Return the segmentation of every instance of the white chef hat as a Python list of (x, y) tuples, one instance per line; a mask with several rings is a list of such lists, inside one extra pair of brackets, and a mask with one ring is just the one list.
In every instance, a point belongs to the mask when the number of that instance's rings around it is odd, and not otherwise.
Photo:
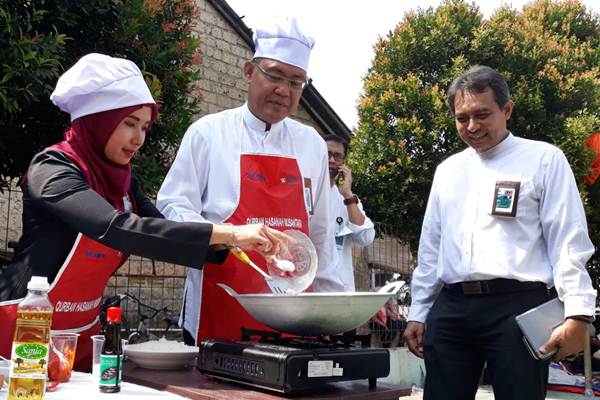
[(54, 91), (50, 97), (51, 101), (63, 111), (71, 114), (71, 121), (83, 116), (109, 110), (142, 104), (156, 104), (151, 94), (138, 67), (131, 61), (96, 53), (91, 53), (83, 57), (60, 77)]
[(267, 58), (277, 60), (300, 68), (307, 72), (310, 53), (314, 45), (314, 39), (310, 36), (304, 33), (300, 28), (297, 21), (294, 17), (276, 17), (267, 24), (261, 27), (257, 27), (254, 32), (253, 37), (255, 48), (254, 58)]

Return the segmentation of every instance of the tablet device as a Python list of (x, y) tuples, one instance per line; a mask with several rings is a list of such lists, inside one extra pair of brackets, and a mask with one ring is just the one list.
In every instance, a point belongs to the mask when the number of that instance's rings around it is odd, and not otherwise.
[(517, 323), (523, 334), (523, 339), (527, 348), (535, 359), (548, 359), (556, 353), (557, 348), (547, 353), (542, 353), (538, 350), (550, 337), (553, 330), (564, 322), (564, 304), (557, 297), (515, 317)]

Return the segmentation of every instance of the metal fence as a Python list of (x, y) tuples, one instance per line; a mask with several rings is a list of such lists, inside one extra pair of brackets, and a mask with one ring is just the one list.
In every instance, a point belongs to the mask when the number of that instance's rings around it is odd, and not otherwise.
[(353, 262), (355, 273), (357, 290), (370, 290), (374, 288), (383, 286), (387, 282), (393, 280), (410, 278), (415, 265), (415, 260), (407, 243), (399, 238), (399, 233), (391, 225), (383, 223), (375, 223), (376, 235), (375, 239), (372, 244), (363, 248), (357, 247), (353, 248)]
[[(129, 293), (152, 307), (166, 310), (175, 316), (179, 314), (181, 308), (186, 271), (185, 267), (156, 261), (132, 255), (110, 280), (104, 295), (111, 296), (118, 294)], [(353, 251), (353, 261), (355, 270), (356, 286), (358, 291), (371, 291), (383, 285), (388, 281), (409, 278), (415, 265), (415, 261), (407, 244), (398, 238), (397, 232), (389, 225), (376, 222), (376, 238), (372, 244), (363, 248), (355, 247)], [(0, 193), (0, 256), (7, 260), (12, 256), (12, 245), (18, 241), (21, 231), (22, 195), (14, 181), (10, 188)], [(375, 324), (368, 323), (359, 329), (360, 333), (373, 332), (380, 337), (384, 345), (388, 342), (393, 345), (401, 342), (396, 334), (396, 340), (388, 340), (401, 330), (402, 324), (392, 325), (392, 329)], [(132, 328), (136, 327), (140, 319), (138, 305), (130, 301), (122, 303), (125, 323)], [(167, 325), (159, 317), (146, 322), (149, 328), (160, 331)], [(407, 316), (406, 294), (398, 300), (401, 315)], [(151, 314), (146, 310), (145, 315)]]
[[(372, 244), (363, 248), (355, 246), (353, 250), (353, 264), (355, 272), (356, 287), (357, 291), (371, 291), (376, 290), (391, 281), (402, 280), (409, 281), (416, 264), (408, 244), (399, 238), (400, 234), (391, 225), (383, 223), (375, 223), (376, 237)], [(399, 319), (394, 313), (388, 314), (385, 324), (381, 322), (383, 310), (380, 311), (380, 318), (374, 317), (357, 330), (360, 334), (370, 333), (372, 337), (372, 344), (376, 346), (391, 347), (402, 346), (404, 342), (402, 336), (406, 323), (410, 302), (410, 294), (407, 286), (396, 295), (394, 306), (398, 307)]]
[[(131, 256), (128, 260), (111, 278), (104, 294), (108, 296), (127, 293), (138, 299), (142, 303), (157, 309), (161, 309), (175, 317), (179, 315), (183, 297), (183, 291), (186, 274), (186, 268), (184, 267), (135, 256)], [(135, 329), (142, 318), (153, 316), (150, 309), (125, 299), (121, 304), (123, 311), (125, 322), (130, 328)], [(145, 321), (146, 326), (159, 336), (168, 334), (164, 331), (168, 324), (159, 317)], [(179, 337), (182, 330), (176, 327), (170, 327), (168, 338)]]
[(13, 180), (8, 189), (3, 189), (0, 193), (0, 265), (2, 265), (12, 257), (13, 248), (20, 236), (21, 232), (22, 197), (20, 189), (16, 185), (17, 181)]

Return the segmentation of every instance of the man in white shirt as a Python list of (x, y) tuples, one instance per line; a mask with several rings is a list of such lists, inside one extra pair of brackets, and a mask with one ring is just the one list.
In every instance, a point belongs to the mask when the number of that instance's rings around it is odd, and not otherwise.
[(448, 89), (448, 101), (459, 135), (469, 147), (441, 163), (436, 170), (424, 219), (419, 248), (418, 266), (412, 277), (412, 302), (405, 337), (411, 352), (425, 359), (427, 373), (424, 393), (426, 399), (463, 400), (474, 399), (479, 378), (485, 361), (497, 400), (540, 400), (545, 398), (549, 361), (533, 360), (522, 341), (522, 334), (515, 322), (515, 316), (548, 300), (548, 288), (554, 286), (565, 307), (565, 323), (553, 331), (551, 338), (540, 350), (545, 354), (556, 348), (555, 360), (583, 350), (587, 324), (594, 314), (596, 294), (586, 269), (586, 263), (595, 250), (588, 236), (584, 212), (573, 174), (565, 157), (559, 149), (547, 143), (523, 139), (512, 135), (505, 127), (513, 109), (507, 84), (497, 71), (478, 65), (455, 79)]
[(359, 198), (352, 192), (352, 175), (351, 170), (345, 163), (348, 153), (349, 143), (337, 135), (330, 134), (323, 137), (327, 145), (328, 151), (329, 174), (331, 191), (330, 196), (330, 218), (333, 223), (338, 258), (337, 265), (337, 272), (343, 284), (343, 291), (352, 292), (356, 291), (352, 258), (352, 245), (366, 246), (373, 242), (375, 235), (374, 223), (366, 216)]
[[(329, 215), (329, 182), (326, 147), (320, 136), (313, 128), (287, 117), (297, 109), (303, 88), (308, 84), (307, 74), (308, 60), (314, 41), (302, 31), (294, 17), (267, 21), (254, 32), (255, 55), (253, 59), (246, 61), (243, 67), (243, 75), (248, 87), (248, 101), (241, 107), (205, 116), (190, 126), (183, 139), (175, 160), (157, 196), (157, 206), (167, 218), (178, 221), (205, 221), (238, 225), (254, 221), (279, 230), (296, 229), (308, 234), (316, 247), (319, 265), (313, 289), (319, 292), (342, 287), (332, 264), (335, 249)], [(224, 283), (240, 293), (265, 293), (270, 291), (263, 278), (259, 274), (230, 255), (223, 265), (204, 264), (203, 270), (188, 270), (181, 321), (187, 343), (208, 338), (223, 339), (240, 339), (240, 327), (268, 330), (246, 312), (235, 299), (226, 294), (217, 284)], [(249, 253), (250, 259), (263, 268), (267, 261), (256, 253)]]

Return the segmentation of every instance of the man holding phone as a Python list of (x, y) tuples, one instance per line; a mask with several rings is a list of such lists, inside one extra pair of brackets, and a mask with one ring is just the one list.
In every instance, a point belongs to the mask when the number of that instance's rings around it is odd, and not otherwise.
[(352, 177), (351, 170), (345, 163), (348, 152), (349, 144), (341, 137), (331, 134), (323, 137), (327, 144), (328, 152), (328, 163), (330, 179), (330, 217), (334, 223), (334, 229), (337, 253), (337, 273), (343, 285), (341, 291), (351, 292), (355, 291), (355, 285), (352, 261), (352, 245), (365, 246), (373, 242), (375, 235), (374, 225), (366, 215), (358, 198), (352, 191)]

